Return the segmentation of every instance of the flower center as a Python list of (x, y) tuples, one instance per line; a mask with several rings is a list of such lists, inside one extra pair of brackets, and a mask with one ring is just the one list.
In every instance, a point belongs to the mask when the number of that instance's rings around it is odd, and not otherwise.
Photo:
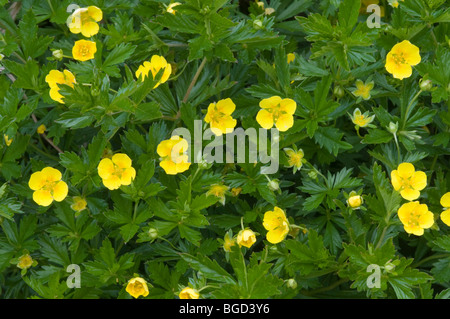
[(358, 115), (360, 116), (356, 116), (354, 120), (357, 125), (362, 126), (366, 125), (367, 124), (367, 120), (366, 119), (363, 115)]
[(289, 164), (292, 165), (299, 166), (301, 162), (302, 156), (300, 154), (294, 153), (295, 154), (291, 154), (289, 160)]
[(396, 53), (392, 54), (394, 61), (397, 64), (406, 64), (406, 60), (402, 51), (401, 53), (397, 54)]
[(134, 284), (133, 289), (135, 293), (139, 293), (143, 290), (143, 286), (141, 282), (136, 281)]

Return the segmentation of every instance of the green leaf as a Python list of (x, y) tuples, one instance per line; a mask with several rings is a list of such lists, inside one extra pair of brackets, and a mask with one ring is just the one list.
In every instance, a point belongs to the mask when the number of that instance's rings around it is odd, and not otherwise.
[(212, 260), (207, 257), (200, 254), (195, 256), (188, 254), (184, 253), (180, 255), (193, 269), (200, 272), (209, 279), (212, 280), (224, 283), (235, 284), (236, 282), (229, 273), (218, 264), (216, 260)]
[(338, 17), (339, 25), (344, 28), (347, 32), (351, 31), (351, 30), (357, 22), (361, 3), (359, 0), (345, 0), (347, 1), (342, 1), (339, 7)]
[(354, 147), (350, 144), (341, 140), (344, 134), (337, 128), (331, 127), (318, 127), (314, 135), (314, 139), (321, 147), (325, 147), (329, 152), (336, 157), (340, 150), (348, 150)]
[(136, 46), (128, 43), (122, 43), (117, 46), (111, 51), (109, 52), (102, 65), (103, 70), (104, 69), (111, 66), (118, 64), (120, 64), (127, 60), (134, 52), (136, 48)]
[(142, 103), (138, 105), (135, 112), (136, 120), (145, 122), (147, 121), (151, 121), (162, 117), (162, 114), (160, 110), (160, 105), (156, 102), (150, 102), (148, 103)]

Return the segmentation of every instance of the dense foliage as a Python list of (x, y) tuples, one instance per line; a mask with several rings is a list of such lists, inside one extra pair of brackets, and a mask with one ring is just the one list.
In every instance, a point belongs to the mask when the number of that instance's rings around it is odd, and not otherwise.
[[(393, 298), (449, 298), (450, 294), (450, 181), (450, 8), (445, 0), (364, 1), (354, 0), (278, 0), (264, 1), (184, 0), (177, 4), (167, 0), (32, 0), (14, 1), (0, 0), (0, 133), (0, 297), (5, 298)], [(258, 156), (256, 160), (210, 161), (194, 154), (193, 141), (171, 134), (176, 128), (187, 129), (200, 148), (229, 146), (223, 138), (239, 128), (268, 132), (267, 136), (247, 143), (259, 145), (279, 154), (278, 171), (268, 174), (261, 170), (268, 163)], [(366, 22), (375, 21), (369, 4), (382, 14), (378, 26)], [(204, 137), (202, 131), (211, 128), (213, 134)], [(195, 121), (202, 120), (199, 134)]]

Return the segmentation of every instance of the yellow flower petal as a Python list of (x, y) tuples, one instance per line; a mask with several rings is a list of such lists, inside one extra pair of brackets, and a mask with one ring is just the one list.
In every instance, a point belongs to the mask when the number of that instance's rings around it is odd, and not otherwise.
[(103, 13), (101, 9), (95, 6), (89, 6), (88, 9), (88, 14), (91, 18), (97, 22), (101, 21), (103, 18)]
[(53, 198), (49, 190), (35, 190), (37, 191), (33, 192), (33, 199), (38, 205), (43, 206), (48, 206), (53, 202)]
[(130, 185), (132, 181), (135, 177), (136, 176), (136, 172), (134, 168), (133, 167), (129, 167), (125, 169), (121, 176), (121, 184), (124, 185)]
[(294, 119), (292, 115), (288, 114), (280, 114), (276, 122), (276, 127), (279, 131), (283, 132), (286, 131), (293, 126), (294, 122)]
[(256, 118), (257, 122), (261, 125), (261, 127), (265, 129), (269, 129), (273, 127), (274, 122), (272, 113), (271, 113), (264, 109), (263, 109), (259, 111)]
[(265, 109), (266, 108), (272, 108), (278, 105), (279, 105), (282, 100), (281, 97), (277, 96), (272, 96), (272, 97), (265, 99), (261, 100), (259, 104), (261, 108)]
[(168, 175), (175, 175), (178, 173), (177, 169), (177, 165), (172, 161), (168, 160), (164, 160), (160, 162), (160, 165)]
[(127, 168), (131, 167), (132, 163), (131, 159), (128, 156), (128, 155), (122, 153), (118, 153), (114, 155), (113, 154), (111, 161), (120, 168)]
[(226, 98), (226, 99), (219, 100), (216, 104), (216, 110), (227, 115), (231, 115), (234, 111), (236, 107), (236, 106), (230, 98)]
[(63, 181), (59, 181), (53, 188), (53, 199), (56, 201), (60, 202), (65, 199), (68, 193), (68, 185)]
[(402, 163), (398, 166), (397, 171), (399, 176), (403, 178), (408, 178), (412, 176), (414, 174), (415, 170), (414, 166), (410, 163)]
[(295, 113), (297, 105), (295, 101), (291, 99), (285, 98), (287, 99), (283, 99), (280, 103), (280, 111), (285, 112), (290, 115), (292, 115)]
[(30, 178), (28, 184), (31, 190), (39, 190), (46, 184), (46, 180), (41, 171), (39, 171), (34, 173), (33, 173)]
[(101, 160), (98, 166), (98, 172), (99, 176), (103, 179), (107, 179), (114, 173), (115, 169), (114, 170), (114, 165), (111, 159), (107, 158), (105, 158)]
[(448, 192), (442, 196), (440, 200), (440, 204), (444, 207), (446, 208), (450, 208), (450, 192)]
[(415, 172), (414, 172), (411, 178), (411, 184), (415, 190), (419, 190), (418, 191), (422, 190), (426, 187), (427, 183), (427, 177), (425, 173), (421, 171), (417, 171)]
[(95, 22), (86, 22), (88, 23), (84, 23), (81, 29), (82, 36), (89, 37), (96, 35), (99, 31), (99, 25)]
[(41, 171), (43, 175), (44, 177), (45, 175), (46, 180), (50, 182), (53, 182), (60, 181), (62, 177), (62, 175), (60, 171), (51, 167), (46, 167)]
[(411, 201), (416, 199), (419, 198), (420, 194), (420, 192), (414, 189), (410, 188), (405, 188), (405, 189), (400, 191), (401, 196), (405, 199)]
[(446, 209), (448, 210), (443, 211), (440, 215), (441, 220), (448, 226), (450, 226), (450, 209)]
[(115, 190), (119, 188), (122, 185), (121, 180), (117, 175), (112, 175), (108, 178), (101, 179), (105, 187), (111, 190)]

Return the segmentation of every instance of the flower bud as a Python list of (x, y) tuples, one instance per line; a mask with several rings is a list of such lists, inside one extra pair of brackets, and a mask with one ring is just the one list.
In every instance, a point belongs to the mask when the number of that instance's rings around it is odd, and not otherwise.
[(341, 98), (343, 97), (345, 93), (344, 89), (341, 86), (337, 85), (339, 86), (335, 86), (333, 92), (336, 97)]
[(432, 87), (433, 87), (432, 82), (431, 80), (427, 79), (426, 80), (422, 78), (419, 83), (420, 89), (423, 91), (431, 91)]
[(308, 176), (312, 179), (317, 179), (317, 172), (314, 170), (312, 170), (308, 172)]
[(158, 238), (158, 230), (154, 228), (150, 228), (148, 231), (148, 235), (151, 239), (155, 239)]
[(253, 23), (253, 28), (257, 30), (262, 29), (263, 27), (263, 22), (260, 20), (254, 20)]
[(278, 180), (274, 179), (275, 180), (270, 180), (267, 184), (268, 188), (272, 191), (276, 191), (279, 190), (279, 185)]
[(53, 57), (58, 60), (62, 60), (63, 56), (63, 52), (60, 48), (59, 50), (54, 50), (52, 53)]
[(398, 122), (395, 123), (395, 124), (392, 122), (390, 122), (388, 127), (387, 128), (390, 133), (395, 134), (397, 133), (398, 129)]
[(291, 278), (292, 279), (288, 279), (286, 282), (287, 287), (292, 289), (296, 289), (297, 287), (297, 283), (295, 279)]
[(356, 209), (358, 208), (362, 205), (363, 201), (362, 197), (359, 195), (356, 195), (349, 197), (347, 201), (349, 207), (354, 208), (352, 209)]
[(396, 267), (395, 264), (389, 261), (384, 265), (384, 268), (388, 273), (392, 272), (395, 268)]

